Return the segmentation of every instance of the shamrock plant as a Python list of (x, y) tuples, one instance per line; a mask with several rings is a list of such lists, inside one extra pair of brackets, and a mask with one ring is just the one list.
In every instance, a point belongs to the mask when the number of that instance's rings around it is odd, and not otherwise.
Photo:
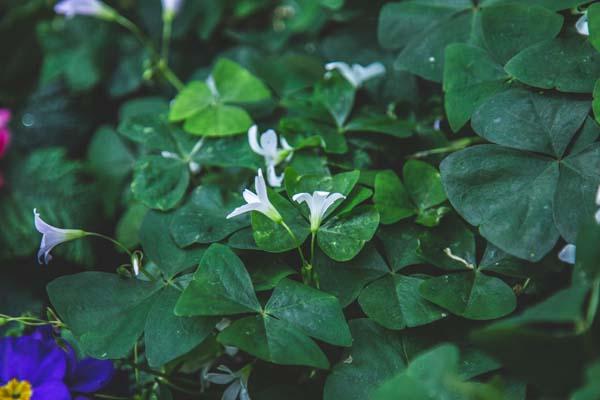
[(600, 210), (600, 3), (588, 0), (379, 0), (371, 1), (325, 0), (146, 0), (8, 0), (0, 16), (0, 39), (5, 56), (0, 73), (0, 400), (134, 399), (139, 400), (219, 399), (230, 400), (315, 399), (334, 400), (477, 400), (599, 399)]

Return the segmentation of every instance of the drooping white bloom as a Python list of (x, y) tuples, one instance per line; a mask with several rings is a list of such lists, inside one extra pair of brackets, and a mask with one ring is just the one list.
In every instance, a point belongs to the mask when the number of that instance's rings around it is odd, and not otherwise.
[(98, 0), (60, 0), (54, 7), (54, 11), (58, 14), (64, 15), (69, 18), (79, 15), (93, 16), (97, 17), (110, 19), (114, 14), (114, 10), (105, 4)]
[(336, 202), (337, 200), (346, 198), (347, 197), (339, 193), (332, 193), (324, 191), (315, 191), (312, 195), (305, 193), (301, 193), (293, 195), (293, 200), (299, 203), (305, 202), (309, 206), (310, 216), (311, 232), (316, 232), (319, 228), (328, 208)]
[[(275, 167), (283, 161), (289, 161), (293, 155), (293, 149), (283, 137), (279, 138), (274, 130), (270, 129), (261, 134), (260, 139), (258, 137), (258, 129), (255, 124), (248, 129), (248, 141), (251, 148), (255, 153), (264, 157), (267, 168), (267, 179), (270, 186), (275, 187), (280, 187), (283, 179), (283, 174), (279, 177), (275, 171)], [(279, 148), (279, 140), (281, 143), (282, 148)]]
[(385, 74), (386, 70), (383, 64), (379, 62), (376, 62), (364, 67), (358, 64), (353, 64), (351, 67), (349, 64), (342, 62), (332, 62), (325, 65), (325, 69), (328, 71), (325, 76), (327, 78), (330, 76), (332, 71), (337, 69), (344, 78), (356, 88), (360, 87), (365, 81), (379, 76)]
[(576, 250), (576, 246), (572, 244), (567, 244), (559, 253), (558, 258), (562, 261), (566, 263), (573, 264), (575, 264)]
[(57, 228), (50, 225), (41, 219), (40, 215), (35, 208), (33, 211), (34, 215), (34, 223), (37, 230), (43, 235), (41, 241), (40, 248), (37, 255), (39, 264), (43, 263), (47, 264), (51, 261), (52, 257), (50, 253), (53, 248), (59, 244), (80, 238), (86, 236), (86, 232), (82, 230), (66, 229)]
[(585, 36), (589, 36), (589, 32), (588, 19), (587, 12), (586, 12), (578, 19), (575, 26), (578, 33)]
[(183, 2), (183, 0), (162, 0), (163, 13), (166, 15), (166, 14), (170, 14), (172, 16), (176, 15), (180, 10), (182, 6)]
[(267, 167), (267, 180), (270, 186), (273, 187), (281, 187), (284, 178), (284, 174), (277, 175), (275, 169), (276, 168), (272, 165), (271, 165)]
[(271, 203), (268, 197), (266, 183), (261, 169), (258, 169), (257, 175), (255, 178), (255, 186), (256, 194), (246, 188), (244, 191), (243, 196), (247, 204), (241, 206), (233, 210), (227, 217), (227, 219), (249, 212), (254, 211), (260, 212), (275, 222), (278, 223), (282, 221), (282, 217), (275, 207)]
[(226, 366), (221, 365), (216, 368), (221, 373), (207, 373), (205, 377), (206, 380), (211, 383), (221, 385), (229, 385), (227, 389), (224, 392), (221, 398), (223, 400), (250, 400), (248, 389), (248, 382), (250, 371), (250, 367), (245, 367), (239, 371), (234, 372)]

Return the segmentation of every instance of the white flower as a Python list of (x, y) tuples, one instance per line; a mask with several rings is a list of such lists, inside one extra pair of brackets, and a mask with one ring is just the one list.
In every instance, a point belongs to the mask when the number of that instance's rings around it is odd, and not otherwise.
[(338, 200), (347, 198), (345, 196), (339, 193), (333, 193), (322, 191), (315, 191), (312, 195), (305, 193), (301, 193), (293, 195), (293, 200), (299, 203), (306, 202), (309, 208), (310, 216), (311, 232), (316, 232), (317, 231), (328, 208)]
[(567, 244), (559, 253), (558, 258), (563, 262), (571, 264), (575, 264), (576, 248), (576, 246), (572, 244)]
[(166, 15), (167, 14), (173, 16), (177, 14), (181, 8), (183, 3), (183, 0), (162, 0), (163, 13)]
[(578, 19), (575, 26), (578, 33), (582, 35), (589, 36), (588, 17), (586, 12)]
[(325, 69), (328, 71), (325, 76), (326, 78), (330, 77), (332, 71), (337, 69), (346, 80), (356, 88), (360, 87), (365, 81), (379, 76), (385, 74), (386, 70), (383, 64), (379, 62), (373, 63), (365, 67), (358, 64), (353, 64), (351, 67), (349, 64), (342, 62), (332, 62), (325, 65)]
[(64, 15), (69, 18), (79, 15), (94, 16), (109, 19), (114, 16), (114, 10), (100, 1), (98, 0), (60, 0), (54, 7), (54, 11), (58, 14)]
[[(281, 186), (283, 175), (277, 176), (274, 167), (284, 161), (289, 161), (293, 155), (293, 149), (283, 137), (279, 138), (274, 130), (270, 129), (261, 134), (260, 141), (258, 137), (258, 129), (255, 124), (248, 129), (248, 141), (251, 148), (255, 153), (264, 157), (267, 168), (267, 178), (270, 186), (275, 187)], [(280, 141), (282, 146), (280, 149), (278, 141)]]
[(43, 263), (47, 264), (51, 261), (52, 257), (50, 253), (53, 248), (59, 244), (80, 238), (86, 236), (86, 232), (82, 230), (64, 229), (57, 228), (48, 224), (42, 220), (39, 214), (35, 208), (33, 211), (34, 215), (34, 223), (37, 230), (43, 235), (41, 241), (40, 248), (37, 255), (39, 264)]
[(244, 189), (243, 196), (247, 204), (241, 206), (233, 210), (227, 217), (227, 219), (249, 212), (254, 211), (260, 212), (275, 222), (278, 223), (282, 221), (282, 217), (277, 210), (271, 203), (268, 197), (266, 184), (261, 169), (258, 170), (257, 176), (255, 178), (255, 186), (256, 194), (247, 189)]
[(229, 385), (222, 395), (221, 400), (250, 400), (248, 389), (248, 381), (251, 369), (251, 367), (247, 366), (236, 372), (223, 365), (221, 365), (216, 368), (223, 373), (207, 373), (205, 378), (209, 382), (220, 385)]

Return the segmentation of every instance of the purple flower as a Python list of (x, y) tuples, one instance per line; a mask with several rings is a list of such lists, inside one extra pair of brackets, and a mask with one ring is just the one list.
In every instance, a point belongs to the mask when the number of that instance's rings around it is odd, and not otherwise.
[(68, 344), (66, 350), (60, 347), (52, 337), (50, 329), (40, 329), (32, 334), (18, 338), (8, 337), (0, 339), (0, 400), (10, 399), (27, 400), (80, 400), (87, 399), (86, 395), (93, 393), (103, 388), (112, 378), (114, 371), (112, 362), (92, 359), (88, 358), (78, 361), (74, 350)]
[(98, 0), (61, 0), (55, 5), (54, 10), (57, 14), (61, 14), (69, 18), (79, 15), (93, 16), (107, 19), (111, 19), (115, 14), (114, 10)]
[(70, 400), (71, 396), (64, 380), (67, 370), (67, 365), (64, 351), (53, 342), (38, 339), (32, 335), (18, 338), (7, 337), (0, 340), (0, 399), (39, 400)]
[(56, 228), (56, 227), (50, 225), (41, 219), (40, 215), (35, 208), (34, 211), (34, 221), (36, 229), (43, 235), (38, 253), (38, 262), (48, 264), (52, 258), (50, 251), (56, 246), (62, 243), (80, 238), (87, 235), (86, 231), (81, 230)]

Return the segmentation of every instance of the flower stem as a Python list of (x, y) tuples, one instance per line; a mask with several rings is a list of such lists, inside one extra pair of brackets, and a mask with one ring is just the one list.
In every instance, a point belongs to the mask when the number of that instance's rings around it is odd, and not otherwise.
[(124, 251), (131, 257), (132, 257), (133, 253), (125, 246), (121, 243), (114, 239), (108, 236), (101, 234), (93, 232), (85, 232), (86, 236), (93, 236), (101, 238), (111, 242)]
[(303, 253), (300, 247), (300, 244), (296, 236), (288, 225), (282, 220), (278, 223), (280, 223), (288, 233), (293, 240), (295, 244), (303, 264), (307, 264), (306, 258), (305, 258)]
[(451, 142), (446, 146), (427, 150), (418, 152), (408, 156), (408, 158), (424, 158), (433, 155), (450, 153), (456, 151), (461, 150), (473, 144), (484, 142), (482, 138), (476, 137), (470, 137), (456, 140)]
[(163, 32), (163, 51), (164, 55), (162, 56), (158, 52), (151, 41), (150, 42), (136, 24), (119, 14), (114, 17), (115, 22), (131, 32), (150, 52), (157, 68), (157, 69), (168, 82), (179, 91), (183, 90), (184, 85), (182, 82), (169, 67), (166, 58), (164, 57), (168, 55), (169, 40), (168, 40), (165, 48), (164, 35), (168, 33), (170, 39), (171, 27), (165, 28), (169, 32)]

